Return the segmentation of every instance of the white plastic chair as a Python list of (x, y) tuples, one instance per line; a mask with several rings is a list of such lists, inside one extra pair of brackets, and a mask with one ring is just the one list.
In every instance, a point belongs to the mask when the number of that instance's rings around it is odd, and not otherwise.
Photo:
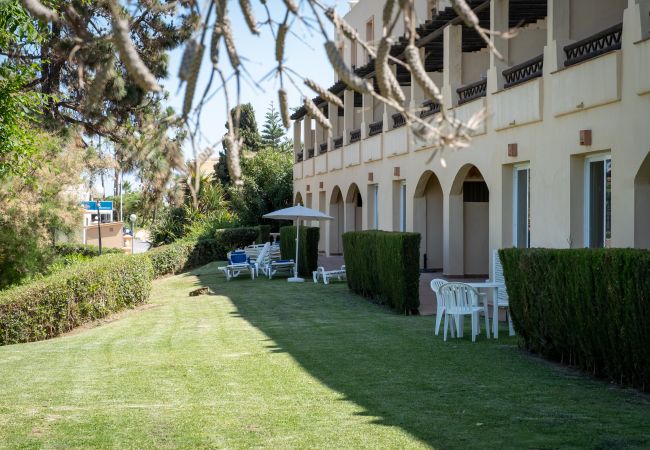
[[(493, 334), (495, 338), (498, 338), (498, 309), (500, 308), (505, 309), (509, 327), (509, 335), (514, 337), (515, 333), (509, 308), (509, 300), (506, 288), (502, 289), (498, 289), (497, 299), (493, 299), (493, 304), (496, 309), (494, 313), (493, 326)], [(494, 281), (498, 283), (503, 283), (505, 286), (505, 279), (502, 266), (499, 255), (498, 250), (493, 250), (493, 267)]]
[[(433, 279), (430, 283), (430, 287), (436, 296), (437, 310), (436, 314), (435, 331), (436, 337), (439, 333), (439, 329), (442, 321), (442, 317), (445, 312), (444, 299), (439, 292), (440, 287), (447, 283), (447, 281), (442, 279)], [(453, 336), (453, 329), (452, 331), (452, 338)]]
[[(447, 341), (447, 335), (450, 315), (455, 322), (458, 337), (463, 337), (463, 328), (462, 324), (463, 316), (467, 315), (471, 315), (472, 331), (472, 342), (476, 342), (475, 341), (480, 329), (479, 312), (483, 311), (483, 307), (479, 305), (479, 295), (476, 289), (464, 283), (458, 283), (454, 282), (445, 284), (439, 288), (439, 292), (444, 299), (445, 309), (444, 334), (444, 340)], [(486, 328), (489, 327), (488, 318), (485, 316)]]

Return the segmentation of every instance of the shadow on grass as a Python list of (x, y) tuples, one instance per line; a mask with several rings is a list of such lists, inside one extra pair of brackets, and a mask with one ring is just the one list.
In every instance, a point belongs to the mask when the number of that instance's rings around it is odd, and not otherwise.
[(486, 340), (484, 333), (474, 345), (469, 338), (445, 342), (433, 334), (434, 317), (412, 317), (400, 316), (350, 293), (345, 284), (290, 284), (282, 280), (240, 278), (227, 283), (211, 265), (194, 272), (202, 285), (210, 286), (216, 293), (229, 297), (237, 308), (236, 317), (241, 317), (268, 336), (267, 348), (272, 352), (287, 352), (310, 374), (365, 410), (362, 415), (373, 417), (375, 423), (402, 429), (431, 446), (449, 448), (642, 448), (650, 446), (650, 402), (648, 396), (617, 388), (611, 389), (604, 383), (580, 376), (528, 356), (518, 350), (515, 339), (501, 336), (500, 340)]

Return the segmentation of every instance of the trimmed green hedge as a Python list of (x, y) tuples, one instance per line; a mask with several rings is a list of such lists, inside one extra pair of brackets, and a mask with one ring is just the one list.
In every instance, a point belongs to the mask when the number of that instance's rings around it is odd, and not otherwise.
[(227, 252), (235, 248), (227, 246), (221, 241), (217, 239), (202, 239), (197, 241), (191, 240), (181, 240), (170, 244), (155, 248), (143, 254), (151, 260), (153, 267), (155, 277), (159, 277), (170, 274), (175, 274), (202, 265), (215, 261), (222, 261), (227, 259)]
[(270, 242), (271, 225), (259, 225), (256, 227), (258, 230), (258, 234), (257, 241), (255, 241), (259, 244)]
[[(0, 345), (45, 339), (56, 336), (84, 323), (104, 317), (112, 312), (143, 303), (148, 299), (152, 278), (176, 273), (214, 261), (225, 260), (228, 251), (250, 245), (266, 232), (261, 226), (218, 230), (213, 239), (181, 240), (168, 245), (155, 248), (143, 254), (133, 256), (108, 254), (74, 264), (57, 273), (28, 284), (0, 292)], [(98, 256), (98, 247), (66, 244), (56, 246), (55, 251), (63, 256), (78, 255), (93, 257)], [(106, 249), (109, 254), (115, 251)]]
[(113, 312), (145, 303), (149, 297), (153, 272), (149, 259), (141, 256), (105, 255), (82, 263), (73, 265), (63, 271), (32, 283), (7, 290), (0, 293), (0, 345), (47, 339), (68, 331), (86, 322), (101, 318)]
[[(60, 256), (81, 255), (87, 257), (94, 257), (99, 256), (99, 246), (72, 243), (61, 243), (53, 246), (53, 250), (55, 254)], [(102, 247), (102, 254), (121, 254), (123, 253), (121, 249)]]
[(349, 232), (343, 234), (343, 243), (348, 285), (353, 292), (380, 303), (385, 304), (399, 312), (407, 314), (416, 313), (419, 306), (419, 249), (421, 237), (419, 233), (386, 232), (374, 231)]
[(154, 248), (144, 254), (151, 259), (155, 276), (158, 277), (170, 274), (175, 274), (214, 261), (223, 261), (227, 259), (227, 253), (232, 250), (250, 245), (257, 241), (263, 231), (257, 227), (243, 227), (217, 230), (214, 238), (207, 239), (203, 238), (198, 240), (185, 239), (169, 244)]
[[(300, 246), (299, 265), (298, 269), (300, 276), (311, 278), (312, 272), (316, 270), (318, 265), (318, 245), (320, 237), (320, 229), (317, 227), (310, 227), (300, 226)], [(286, 226), (280, 228), (280, 243), (282, 259), (289, 260), (295, 259), (296, 251), (295, 243), (296, 241), (296, 226)]]
[(576, 366), (595, 375), (648, 390), (650, 386), (650, 252), (646, 250), (624, 249), (534, 249), (528, 250), (506, 249), (500, 251), (514, 325), (526, 348), (554, 360)]
[(254, 243), (260, 235), (260, 230), (256, 227), (241, 227), (239, 228), (229, 228), (217, 230), (212, 238), (220, 241), (227, 250), (228, 251), (238, 248), (243, 248)]

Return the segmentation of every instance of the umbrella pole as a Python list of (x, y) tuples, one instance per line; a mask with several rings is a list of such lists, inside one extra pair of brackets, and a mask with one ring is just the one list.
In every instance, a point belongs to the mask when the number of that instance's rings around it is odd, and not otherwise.
[(296, 252), (295, 261), (294, 276), (288, 279), (289, 282), (304, 282), (304, 279), (299, 277), (298, 272), (298, 267), (299, 259), (298, 261), (299, 253), (299, 243), (300, 221), (301, 221), (300, 217), (297, 217), (296, 238)]

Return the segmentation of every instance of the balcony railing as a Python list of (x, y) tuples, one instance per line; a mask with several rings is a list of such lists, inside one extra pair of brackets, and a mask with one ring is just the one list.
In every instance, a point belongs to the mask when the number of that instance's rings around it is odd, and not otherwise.
[(487, 86), (487, 80), (483, 80), (458, 88), (457, 91), (459, 98), (458, 104), (460, 105), (482, 97), (486, 96)]
[(393, 128), (398, 128), (403, 126), (407, 123), (406, 122), (404, 115), (400, 113), (397, 113), (392, 115), (393, 123)]
[(425, 101), (422, 105), (423, 108), (427, 108), (420, 112), (420, 118), (423, 118), (428, 117), (441, 111), (441, 104), (431, 101), (433, 100), (427, 100), (429, 101)]
[(358, 129), (350, 132), (350, 143), (353, 143), (359, 141), (361, 138), (361, 131), (362, 130)]
[(566, 56), (565, 67), (567, 67), (598, 56), (621, 48), (622, 34), (622, 23), (621, 23), (587, 38), (564, 47), (564, 51)]
[(302, 151), (296, 154), (296, 161), (298, 162), (302, 162), (303, 160), (303, 153)]
[(381, 133), (383, 130), (383, 120), (379, 120), (381, 121), (374, 122), (370, 124), (369, 125), (369, 136), (372, 136)]
[(505, 70), (503, 72), (506, 81), (505, 88), (512, 87), (543, 75), (543, 55), (539, 55), (539, 56)]
[(307, 159), (313, 158), (314, 156), (314, 148), (312, 148), (307, 150)]
[(334, 148), (337, 149), (342, 147), (343, 145), (343, 137), (339, 137), (339, 138), (334, 139)]
[(328, 143), (326, 142), (320, 144), (320, 150), (319, 154), (322, 154), (327, 152), (328, 150)]

